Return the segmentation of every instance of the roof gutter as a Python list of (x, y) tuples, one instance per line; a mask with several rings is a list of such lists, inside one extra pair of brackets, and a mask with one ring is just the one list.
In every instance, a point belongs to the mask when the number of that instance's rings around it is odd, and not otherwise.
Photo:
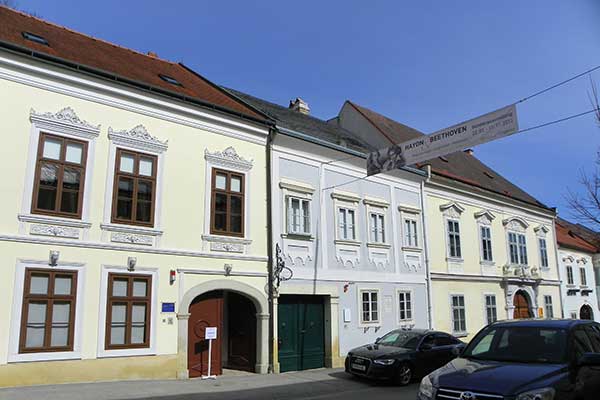
[[(362, 152), (350, 149), (346, 147), (321, 139), (293, 130), (281, 126), (276, 124), (276, 127), (279, 132), (285, 135), (309, 142), (321, 146), (338, 151), (364, 159), (368, 156)], [(399, 169), (425, 177), (427, 177), (427, 172), (410, 166), (406, 166)]]
[(0, 40), (0, 48), (10, 53), (28, 57), (35, 60), (49, 64), (69, 69), (74, 71), (106, 80), (133, 87), (140, 90), (157, 95), (173, 98), (183, 102), (240, 118), (265, 125), (272, 125), (271, 121), (258, 118), (207, 102), (198, 98), (184, 95), (165, 89), (128, 78), (109, 72), (82, 64), (76, 63), (60, 57), (50, 55), (8, 42)]

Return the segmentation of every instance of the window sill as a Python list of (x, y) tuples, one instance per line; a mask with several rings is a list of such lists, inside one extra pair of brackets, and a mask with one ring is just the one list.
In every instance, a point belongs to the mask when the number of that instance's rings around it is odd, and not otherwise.
[(103, 230), (114, 232), (140, 234), (154, 236), (161, 236), (163, 233), (163, 231), (155, 228), (137, 226), (122, 224), (117, 224), (112, 223), (108, 224), (101, 224), (100, 227)]
[(367, 242), (367, 247), (372, 248), (388, 249), (391, 248), (391, 245), (387, 243), (381, 243), (373, 242), (369, 242), (368, 244)]
[(421, 247), (405, 246), (403, 246), (402, 249), (402, 251), (409, 252), (417, 252), (419, 253), (423, 251)]
[(33, 214), (18, 214), (18, 220), (22, 222), (47, 224), (64, 226), (68, 227), (79, 228), (90, 228), (92, 225), (92, 223), (86, 221), (61, 217)]
[(457, 338), (463, 338), (468, 336), (470, 334), (467, 332), (453, 332), (452, 335)]
[(156, 355), (156, 352), (154, 348), (133, 348), (127, 349), (128, 348), (124, 349), (104, 350), (98, 352), (98, 358), (112, 358), (119, 357), (142, 356), (149, 356)]
[(489, 261), (481, 260), (480, 263), (480, 265), (487, 267), (495, 267), (496, 265), (497, 264), (493, 261)]
[(25, 362), (47, 361), (70, 360), (81, 360), (81, 351), (68, 351), (66, 352), (50, 352), (28, 353), (23, 353), (13, 354), (8, 356), (8, 363)]
[(316, 239), (311, 234), (291, 233), (285, 233), (280, 236), (283, 238), (296, 240), (309, 241), (313, 241)]
[(359, 325), (360, 328), (381, 328), (381, 322), (377, 321), (379, 322), (360, 322)]
[(333, 242), (337, 245), (346, 245), (359, 247), (361, 244), (361, 242), (360, 241), (352, 240), (341, 239), (337, 239)]
[(464, 263), (464, 259), (460, 258), (448, 257), (446, 259), (447, 262), (454, 263)]

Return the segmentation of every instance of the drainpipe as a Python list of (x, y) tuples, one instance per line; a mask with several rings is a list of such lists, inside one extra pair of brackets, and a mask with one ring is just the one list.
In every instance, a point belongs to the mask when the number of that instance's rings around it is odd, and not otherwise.
[(267, 138), (266, 149), (266, 168), (267, 208), (267, 234), (268, 272), (268, 294), (269, 316), (268, 344), (269, 352), (269, 360), (268, 373), (273, 373), (274, 359), (274, 347), (273, 343), (274, 339), (274, 305), (273, 272), (274, 258), (272, 218), (272, 145), (276, 131), (274, 127), (271, 127)]
[(427, 176), (425, 180), (421, 182), (421, 194), (422, 226), (424, 251), (425, 257), (426, 279), (427, 307), (428, 325), (430, 329), (434, 328), (433, 324), (432, 291), (430, 267), (430, 263), (427, 231), (426, 218), (425, 183), (431, 179), (431, 166), (426, 164), (426, 170)]
[(556, 219), (557, 217), (555, 212), (552, 222), (552, 227), (553, 231), (552, 232), (554, 239), (555, 257), (556, 259), (557, 275), (559, 282), (559, 300), (560, 304), (561, 318), (565, 318), (563, 301), (564, 303), (563, 294), (563, 289), (561, 271), (561, 265), (559, 255), (559, 250), (558, 252), (559, 245), (557, 241), (556, 226)]

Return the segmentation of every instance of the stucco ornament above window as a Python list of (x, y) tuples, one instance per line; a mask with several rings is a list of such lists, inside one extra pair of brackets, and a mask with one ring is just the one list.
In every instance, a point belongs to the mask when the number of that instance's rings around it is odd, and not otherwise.
[(538, 225), (538, 226), (534, 228), (534, 231), (538, 237), (545, 237), (546, 235), (550, 230), (547, 226), (543, 225)]
[(168, 141), (162, 141), (156, 137), (151, 135), (144, 126), (140, 124), (129, 130), (116, 131), (109, 127), (108, 134), (109, 139), (118, 145), (129, 146), (141, 150), (150, 151), (156, 153), (161, 153), (167, 150), (168, 146)]
[(519, 217), (512, 217), (503, 220), (503, 224), (506, 228), (507, 229), (512, 230), (518, 232), (524, 232), (529, 226), (529, 224), (523, 219)]
[(247, 171), (251, 169), (253, 165), (253, 160), (248, 160), (244, 158), (238, 154), (234, 147), (231, 146), (222, 151), (212, 152), (205, 148), (205, 159), (213, 164), (213, 165), (226, 168), (230, 168), (238, 170)]
[(459, 218), (462, 213), (463, 211), (464, 213), (465, 208), (461, 206), (461, 205), (455, 202), (451, 202), (440, 206), (440, 209), (445, 216), (453, 218)]
[(474, 213), (474, 216), (477, 221), (482, 224), (490, 225), (495, 218), (495, 215), (490, 211), (485, 209), (478, 212)]
[(66, 107), (55, 113), (50, 112), (40, 113), (36, 112), (33, 108), (30, 111), (30, 121), (40, 129), (49, 129), (63, 133), (71, 134), (86, 139), (93, 139), (99, 136), (100, 128), (101, 124), (94, 125), (84, 120), (80, 119), (73, 109), (70, 107)]

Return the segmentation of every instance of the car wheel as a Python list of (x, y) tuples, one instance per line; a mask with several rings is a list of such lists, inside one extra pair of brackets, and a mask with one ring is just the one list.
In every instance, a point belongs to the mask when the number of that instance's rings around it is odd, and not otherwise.
[(397, 374), (397, 378), (396, 380), (399, 385), (403, 386), (407, 385), (411, 382), (413, 377), (413, 373), (412, 369), (410, 365), (406, 363), (402, 364), (401, 364), (398, 370)]

